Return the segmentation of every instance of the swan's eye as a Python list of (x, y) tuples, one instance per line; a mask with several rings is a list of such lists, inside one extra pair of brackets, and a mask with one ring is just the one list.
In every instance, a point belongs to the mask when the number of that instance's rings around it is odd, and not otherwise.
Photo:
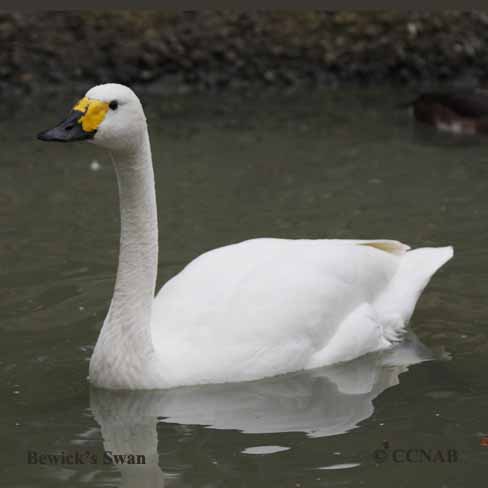
[(118, 102), (115, 100), (114, 100), (109, 103), (109, 108), (112, 110), (116, 110), (118, 107)]

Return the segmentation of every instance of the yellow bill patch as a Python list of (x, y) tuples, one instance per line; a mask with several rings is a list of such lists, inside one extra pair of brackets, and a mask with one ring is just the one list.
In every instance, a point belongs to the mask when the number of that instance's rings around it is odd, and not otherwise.
[(98, 100), (95, 100), (84, 97), (73, 107), (73, 110), (82, 112), (83, 114), (78, 121), (82, 126), (83, 130), (86, 132), (92, 132), (96, 130), (105, 118), (105, 116), (109, 109), (109, 104)]

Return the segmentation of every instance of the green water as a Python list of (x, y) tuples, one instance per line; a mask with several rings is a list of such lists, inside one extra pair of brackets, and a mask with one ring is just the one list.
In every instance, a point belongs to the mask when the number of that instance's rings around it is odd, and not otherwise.
[[(91, 390), (86, 380), (88, 361), (111, 296), (117, 261), (119, 221), (115, 177), (106, 155), (90, 144), (44, 144), (35, 140), (35, 134), (59, 121), (79, 92), (59, 96), (6, 100), (0, 111), (0, 324), (2, 334), (0, 364), (2, 461), (0, 483), (9, 487), (158, 487), (312, 487), (482, 487), (488, 461), (488, 448), (481, 445), (488, 432), (488, 308), (485, 298), (488, 282), (488, 151), (485, 140), (448, 138), (414, 126), (407, 115), (393, 107), (411, 95), (384, 89), (361, 91), (325, 91), (295, 94), (161, 96), (144, 94), (154, 154), (160, 228), (159, 286), (200, 253), (215, 247), (256, 236), (354, 238), (396, 238), (413, 246), (454, 244), (456, 257), (436, 275), (419, 302), (410, 327), (415, 332), (399, 350), (332, 368), (243, 384), (179, 389), (163, 392), (115, 393)], [(28, 464), (29, 453), (87, 455), (85, 464)], [(147, 464), (117, 466), (103, 463), (103, 450), (144, 456)], [(442, 453), (431, 459), (417, 457), (420, 450)]]

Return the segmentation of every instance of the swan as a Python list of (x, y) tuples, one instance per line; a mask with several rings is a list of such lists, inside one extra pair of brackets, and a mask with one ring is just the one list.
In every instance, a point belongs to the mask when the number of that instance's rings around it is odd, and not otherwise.
[(411, 249), (406, 244), (388, 239), (361, 240), (257, 238), (211, 250), (199, 256), (165, 284), (155, 297), (158, 251), (158, 226), (152, 158), (146, 118), (140, 100), (129, 87), (111, 83), (92, 87), (58, 126), (38, 134), (39, 140), (64, 142), (86, 140), (109, 151), (117, 177), (121, 218), (119, 259), (113, 296), (89, 364), (89, 381), (95, 386), (108, 389), (162, 389), (186, 385), (248, 381), (348, 361), (368, 353), (388, 349), (401, 339), (419, 296), (436, 270), (453, 256), (453, 247)]

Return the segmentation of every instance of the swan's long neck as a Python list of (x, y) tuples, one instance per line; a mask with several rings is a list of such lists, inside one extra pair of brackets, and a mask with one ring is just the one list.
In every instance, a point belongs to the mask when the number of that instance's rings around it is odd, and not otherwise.
[(117, 378), (124, 384), (143, 376), (148, 361), (153, 352), (150, 323), (157, 273), (158, 247), (158, 229), (154, 177), (149, 138), (146, 130), (141, 141), (135, 148), (122, 152), (113, 152), (112, 157), (118, 181), (121, 221), (120, 252), (114, 293), (108, 314), (97, 342), (90, 366), (90, 376), (97, 384), (111, 382)]

